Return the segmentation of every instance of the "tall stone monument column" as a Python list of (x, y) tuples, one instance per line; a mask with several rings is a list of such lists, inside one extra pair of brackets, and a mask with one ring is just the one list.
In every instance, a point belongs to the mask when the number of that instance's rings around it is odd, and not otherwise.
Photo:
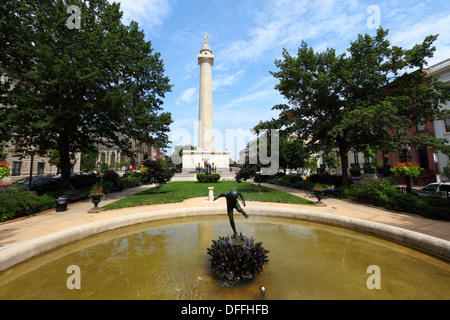
[(211, 169), (216, 172), (229, 172), (229, 150), (223, 150), (221, 151), (215, 150), (213, 132), (213, 106), (212, 83), (212, 67), (214, 63), (214, 56), (207, 42), (208, 38), (205, 34), (204, 43), (198, 55), (198, 63), (200, 67), (199, 100), (199, 113), (198, 136), (198, 145), (196, 150), (183, 150), (183, 173), (195, 173), (200, 171), (207, 172)]
[(209, 151), (214, 151), (213, 126), (213, 107), (212, 84), (212, 66), (214, 63), (214, 56), (207, 42), (208, 37), (205, 35), (204, 44), (198, 56), (198, 63), (200, 66), (200, 75), (199, 98), (199, 123), (198, 146), (198, 150)]

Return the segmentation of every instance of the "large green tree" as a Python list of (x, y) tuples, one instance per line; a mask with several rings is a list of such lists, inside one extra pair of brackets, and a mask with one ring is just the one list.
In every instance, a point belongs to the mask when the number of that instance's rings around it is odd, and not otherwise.
[[(276, 87), (289, 103), (273, 107), (281, 111), (279, 119), (272, 119), (283, 124), (287, 130), (303, 138), (312, 152), (323, 151), (327, 152), (334, 148), (338, 148), (343, 171), (343, 186), (347, 185), (348, 150), (364, 150), (368, 148), (378, 150), (394, 150), (400, 146), (399, 141), (403, 138), (399, 133), (425, 121), (432, 121), (444, 116), (440, 105), (449, 99), (442, 84), (435, 77), (427, 77), (423, 70), (427, 59), (432, 57), (435, 49), (432, 45), (438, 36), (427, 36), (423, 42), (410, 49), (405, 49), (392, 45), (387, 39), (388, 31), (380, 28), (374, 36), (367, 35), (359, 35), (357, 40), (351, 43), (346, 53), (338, 55), (333, 48), (317, 53), (303, 41), (296, 56), (292, 56), (284, 49), (282, 59), (275, 62), (279, 70), (271, 73), (280, 81)], [(441, 141), (430, 136), (427, 141), (433, 140), (433, 147), (445, 148)]]
[(62, 181), (70, 188), (70, 153), (82, 151), (94, 143), (112, 141), (126, 152), (130, 150), (129, 140), (133, 139), (163, 147), (167, 146), (169, 126), (172, 121), (170, 113), (162, 111), (163, 98), (171, 89), (168, 78), (164, 74), (163, 62), (159, 53), (154, 51), (135, 21), (126, 26), (121, 22), (122, 14), (119, 4), (101, 0), (80, 1), (75, 0), (68, 2), (61, 0), (24, 0), (3, 2), (0, 7), (0, 72), (5, 80), (0, 87), (0, 140), (24, 138), (26, 150), (37, 149), (41, 151), (59, 150)]

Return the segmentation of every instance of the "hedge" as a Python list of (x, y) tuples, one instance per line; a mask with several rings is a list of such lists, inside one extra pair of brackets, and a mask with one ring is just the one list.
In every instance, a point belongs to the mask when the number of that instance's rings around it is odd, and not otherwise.
[(360, 202), (376, 205), (390, 210), (419, 215), (427, 218), (443, 220), (450, 220), (450, 199), (444, 198), (440, 196), (425, 196), (421, 197), (417, 195), (409, 193), (404, 194), (396, 190), (392, 182), (393, 181), (367, 178), (361, 180), (348, 190), (348, 194), (356, 198)]
[(197, 181), (200, 183), (214, 183), (218, 182), (220, 178), (220, 174), (213, 174), (209, 175), (205, 174), (197, 174)]
[(22, 188), (16, 188), (14, 189), (0, 191), (0, 221), (4, 221), (8, 219), (29, 215), (50, 209), (56, 207), (56, 202), (54, 197), (45, 194), (39, 197), (35, 192), (25, 190)]

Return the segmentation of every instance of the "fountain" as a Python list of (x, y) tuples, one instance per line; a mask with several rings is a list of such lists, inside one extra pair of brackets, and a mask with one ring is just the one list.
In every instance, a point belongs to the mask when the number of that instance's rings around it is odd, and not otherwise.
[[(224, 206), (162, 209), (100, 221), (52, 235), (43, 239), (33, 240), (29, 255), (25, 256), (27, 242), (0, 250), (0, 299), (118, 299), (189, 300), (193, 299), (229, 300), (364, 299), (450, 299), (448, 242), (383, 225), (311, 211), (253, 205), (245, 208), (251, 219), (235, 217), (235, 228), (247, 237), (257, 239), (270, 249), (270, 263), (264, 266), (264, 270), (250, 280), (242, 280), (232, 285), (222, 285), (206, 253), (213, 239), (219, 239), (230, 229), (230, 219), (223, 214)], [(381, 271), (381, 289), (371, 289), (367, 284), (372, 275), (368, 271), (375, 264)], [(80, 273), (80, 289), (70, 289), (66, 284), (72, 275), (68, 272), (76, 265)], [(22, 261), (4, 270), (5, 255), (9, 263), (21, 254)], [(437, 256), (429, 255), (424, 251), (435, 252)]]
[(241, 281), (254, 279), (263, 269), (263, 265), (268, 265), (267, 253), (270, 251), (264, 249), (261, 242), (255, 243), (253, 237), (248, 238), (242, 235), (238, 235), (236, 230), (233, 213), (234, 209), (241, 213), (248, 220), (248, 216), (239, 204), (238, 197), (242, 197), (241, 198), (245, 207), (245, 200), (242, 194), (236, 190), (230, 190), (229, 192), (223, 193), (215, 197), (214, 201), (221, 197), (225, 197), (227, 202), (227, 211), (231, 227), (233, 231), (233, 236), (219, 237), (219, 240), (213, 240), (213, 245), (207, 249), (207, 253), (211, 256), (211, 266), (213, 271), (219, 278), (221, 283), (227, 285), (235, 285)]

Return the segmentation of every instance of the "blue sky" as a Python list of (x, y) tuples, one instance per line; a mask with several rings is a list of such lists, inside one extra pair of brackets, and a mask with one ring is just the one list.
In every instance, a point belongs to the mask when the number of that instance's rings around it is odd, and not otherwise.
[(283, 97), (273, 88), (278, 82), (268, 71), (276, 71), (274, 61), (280, 58), (284, 47), (294, 56), (302, 40), (319, 52), (332, 47), (339, 53), (344, 52), (359, 34), (375, 34), (376, 30), (372, 26), (379, 21), (382, 27), (389, 30), (389, 39), (393, 45), (409, 48), (421, 42), (427, 35), (438, 34), (435, 57), (428, 62), (430, 66), (450, 57), (450, 1), (420, 1), (414, 0), (398, 1), (320, 0), (313, 1), (301, 0), (120, 0), (125, 24), (134, 19), (144, 31), (154, 50), (160, 53), (173, 88), (166, 96), (163, 109), (172, 113), (174, 121), (171, 127), (173, 146), (187, 143), (197, 146), (195, 123), (198, 119), (198, 101), (199, 67), (197, 63), (197, 56), (203, 44), (204, 34), (208, 34), (208, 43), (214, 53), (213, 80), (214, 127), (216, 131), (215, 146), (218, 150), (229, 149), (232, 159), (237, 159), (238, 153), (253, 136), (248, 130), (260, 122), (277, 116), (277, 112), (270, 109), (275, 105), (284, 102)]

